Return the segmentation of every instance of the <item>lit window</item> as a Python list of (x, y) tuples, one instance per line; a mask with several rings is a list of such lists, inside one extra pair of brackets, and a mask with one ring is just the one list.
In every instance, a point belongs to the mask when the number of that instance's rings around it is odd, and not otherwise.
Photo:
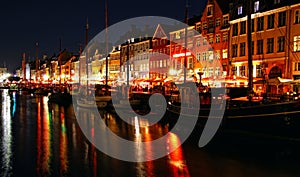
[(300, 36), (294, 36), (294, 50), (295, 52), (299, 52), (300, 50)]
[(223, 33), (222, 41), (225, 42), (229, 41), (228, 40), (228, 33)]
[(259, 10), (259, 1), (255, 1), (254, 6), (254, 12), (258, 12)]
[(196, 44), (198, 46), (200, 46), (200, 39), (197, 39)]
[(216, 50), (216, 51), (215, 55), (217, 60), (221, 59), (220, 58), (220, 50)]
[(207, 77), (207, 70), (205, 66), (202, 70), (203, 74), (203, 76), (202, 74), (203, 78)]
[(222, 57), (223, 59), (227, 59), (228, 57), (228, 53), (227, 49), (223, 49), (222, 52)]
[(217, 34), (216, 37), (216, 43), (220, 43), (220, 34)]
[(213, 56), (213, 51), (209, 51), (208, 53), (209, 57), (208, 55), (209, 61), (212, 61), (214, 57)]
[(244, 7), (240, 6), (238, 8), (238, 15), (241, 15), (243, 12), (243, 8)]
[(176, 32), (175, 37), (175, 39), (180, 39), (180, 32)]
[(209, 44), (213, 44), (213, 36), (209, 36)]
[(206, 30), (207, 28), (207, 22), (204, 22), (203, 25), (203, 30)]
[(203, 40), (203, 45), (207, 45), (207, 41), (204, 37)]
[(209, 77), (213, 76), (213, 72), (214, 70), (211, 66), (209, 69)]
[(196, 53), (196, 57), (197, 61), (200, 61), (201, 59), (201, 53), (197, 52), (199, 53)]
[(296, 62), (294, 67), (294, 71), (300, 71), (300, 62)]
[(220, 73), (220, 67), (216, 67), (215, 74), (216, 76), (220, 76), (221, 71)]
[(207, 60), (207, 52), (203, 52), (202, 57), (204, 62), (205, 61)]

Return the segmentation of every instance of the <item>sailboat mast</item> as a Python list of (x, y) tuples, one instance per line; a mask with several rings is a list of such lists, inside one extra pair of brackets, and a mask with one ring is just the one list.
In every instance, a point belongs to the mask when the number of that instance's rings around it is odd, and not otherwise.
[(22, 67), (23, 75), (23, 79), (25, 82), (26, 84), (26, 56), (25, 51), (22, 55)]
[(36, 71), (36, 83), (38, 80), (38, 73), (39, 67), (39, 63), (38, 59), (39, 61), (38, 56), (38, 42), (36, 42), (36, 63), (35, 61), (36, 69), (35, 67)]
[(62, 55), (61, 57), (62, 53), (62, 42), (60, 37), (59, 40), (59, 59), (58, 57), (59, 63), (59, 76), (60, 80), (59, 78), (59, 83), (61, 86), (62, 74)]
[(105, 0), (105, 33), (106, 41), (105, 39), (106, 45), (106, 63), (105, 67), (106, 65), (106, 71), (105, 69), (106, 73), (105, 82), (106, 87), (108, 84), (108, 4), (107, 0)]
[(87, 91), (87, 95), (88, 93), (88, 84), (89, 86), (88, 80), (89, 76), (88, 75), (88, 63), (89, 63), (88, 61), (89, 49), (87, 48), (88, 44), (88, 28), (89, 30), (88, 17), (87, 20), (85, 31), (86, 33), (85, 37), (85, 41), (86, 55), (85, 53), (86, 57), (85, 56), (86, 60), (86, 79)]
[(188, 29), (187, 31), (188, 23), (188, 0), (186, 0), (186, 4), (185, 15), (185, 21), (186, 25), (184, 34), (185, 34), (184, 49), (185, 52), (184, 57), (184, 83), (186, 83), (187, 67), (187, 54), (186, 56), (187, 50), (187, 35)]
[(247, 34), (248, 52), (248, 85), (249, 97), (249, 101), (251, 101), (252, 97), (251, 98), (251, 93), (253, 89), (253, 70), (252, 53), (252, 46), (251, 25), (251, 20), (252, 4), (252, 0), (247, 0), (248, 4), (247, 13)]

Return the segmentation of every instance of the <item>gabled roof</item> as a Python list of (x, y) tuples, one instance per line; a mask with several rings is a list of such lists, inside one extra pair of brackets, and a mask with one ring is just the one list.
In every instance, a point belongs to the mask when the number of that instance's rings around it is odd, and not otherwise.
[(168, 37), (164, 31), (160, 24), (159, 23), (156, 29), (152, 39), (159, 38), (168, 38)]

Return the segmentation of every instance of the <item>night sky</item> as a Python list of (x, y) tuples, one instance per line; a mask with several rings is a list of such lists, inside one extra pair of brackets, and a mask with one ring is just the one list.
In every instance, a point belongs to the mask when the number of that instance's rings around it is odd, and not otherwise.
[[(85, 38), (85, 29), (86, 19), (88, 18), (90, 28), (89, 31), (89, 39), (91, 39), (105, 28), (105, 0), (87, 0), (83, 1), (75, 0), (70, 1), (62, 0), (26, 0), (24, 1), (4, 1), (0, 6), (0, 18), (1, 22), (0, 35), (0, 66), (6, 65), (11, 71), (20, 66), (22, 53), (25, 52), (27, 56), (27, 60), (34, 60), (36, 53), (36, 41), (39, 45), (38, 50), (39, 56), (46, 54), (50, 57), (59, 52), (60, 37), (62, 42), (62, 48), (77, 54), (80, 44), (84, 44)], [(153, 0), (149, 1), (137, 0), (129, 0), (125, 1), (119, 0), (108, 0), (109, 25), (131, 18), (142, 16), (161, 16), (183, 21), (185, 14), (185, 0)], [(207, 0), (189, 0), (189, 17), (200, 14)]]

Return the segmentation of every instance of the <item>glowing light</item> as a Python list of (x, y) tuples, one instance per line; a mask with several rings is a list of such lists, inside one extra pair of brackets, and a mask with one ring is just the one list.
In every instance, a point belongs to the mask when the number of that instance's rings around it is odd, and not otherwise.
[(190, 56), (191, 54), (191, 52), (186, 52), (186, 55), (185, 53), (173, 54), (173, 56), (174, 58), (179, 57)]

